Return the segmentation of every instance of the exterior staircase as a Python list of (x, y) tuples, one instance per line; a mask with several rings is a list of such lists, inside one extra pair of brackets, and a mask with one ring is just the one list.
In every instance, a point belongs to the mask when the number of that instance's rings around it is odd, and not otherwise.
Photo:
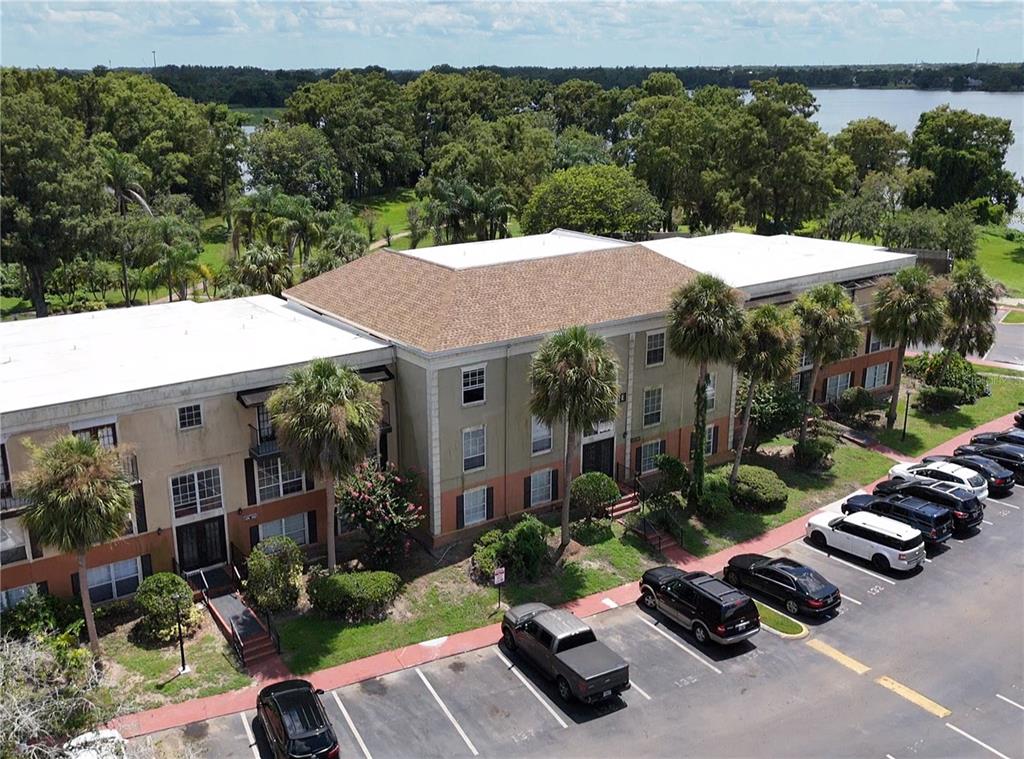
[(627, 514), (639, 510), (639, 501), (636, 492), (630, 492), (625, 494), (617, 501), (609, 506), (607, 510), (607, 515), (614, 520), (620, 521)]
[(215, 621), (247, 669), (277, 656), (279, 652), (279, 642), (273, 627), (268, 627), (253, 610), (246, 606), (237, 591), (230, 594), (209, 598), (209, 609)]

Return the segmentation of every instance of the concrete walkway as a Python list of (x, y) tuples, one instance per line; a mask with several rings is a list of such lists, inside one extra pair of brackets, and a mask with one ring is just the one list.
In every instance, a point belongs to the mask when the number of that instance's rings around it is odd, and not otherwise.
[[(500, 639), (500, 627), (495, 614), (495, 623), (484, 627), (388, 651), (316, 672), (307, 678), (317, 687), (330, 690), (464, 652), (480, 649), (494, 644)], [(110, 724), (126, 737), (135, 737), (252, 709), (260, 688), (285, 676), (266, 679), (245, 689), (171, 705), (117, 718)], [(719, 572), (733, 556), (744, 553), (766, 553), (803, 537), (808, 519), (821, 508), (752, 539), (735, 545), (707, 557), (696, 557), (677, 546), (666, 551), (666, 558), (684, 570)], [(638, 582), (630, 582), (615, 588), (569, 602), (563, 607), (584, 618), (624, 605), (635, 603), (639, 595)], [(979, 432), (1002, 430), (1013, 425), (1013, 412), (955, 437), (929, 451), (923, 455), (948, 455)], [(869, 491), (879, 480), (862, 486)]]

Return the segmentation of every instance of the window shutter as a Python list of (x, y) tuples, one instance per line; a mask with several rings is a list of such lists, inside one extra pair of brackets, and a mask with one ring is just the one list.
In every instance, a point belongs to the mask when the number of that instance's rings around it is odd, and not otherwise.
[(76, 598), (81, 596), (80, 582), (79, 573), (76, 572), (71, 575), (71, 579), (72, 593)]
[(153, 574), (151, 554), (145, 554), (140, 557), (142, 573), (143, 580)]
[(555, 501), (559, 499), (559, 470), (553, 469), (551, 475), (551, 500)]
[(635, 457), (634, 474), (638, 476), (641, 472), (642, 460), (642, 445), (638, 445), (635, 451)]
[(460, 495), (456, 500), (456, 525), (457, 529), (462, 529), (464, 526), (464, 497)]
[(713, 427), (712, 446), (712, 455), (717, 454), (719, 449), (719, 426), (717, 425)]
[(667, 449), (667, 445), (665, 440), (661, 440), (659, 443), (659, 454), (662, 455), (666, 454)]
[(864, 352), (865, 354), (869, 353), (870, 349), (871, 337), (871, 329), (866, 330), (866, 335)]
[(486, 519), (490, 520), (494, 518), (494, 488), (488, 486), (486, 496)]
[(828, 379), (827, 377), (823, 379), (821, 389), (821, 395), (820, 397), (822, 401), (826, 400), (827, 396), (827, 385)]
[(36, 588), (37, 594), (42, 595), (48, 595), (48, 581), (41, 581), (36, 584)]
[(258, 526), (252, 526), (249, 531), (250, 539), (250, 545), (251, 549), (254, 549), (260, 541), (259, 530)]
[(144, 497), (141, 483), (134, 485), (135, 501), (136, 531), (138, 535), (148, 531), (147, 523)]
[(305, 472), (305, 487), (307, 491), (312, 491), (315, 487), (315, 482), (314, 477), (312, 472)]
[(33, 559), (42, 558), (43, 552), (41, 547), (33, 534), (28, 533), (31, 555)]
[(887, 365), (887, 372), (886, 383), (887, 385), (892, 383), (893, 362), (889, 361)]
[(249, 458), (244, 460), (247, 501), (248, 505), (253, 505), (257, 504), (256, 497), (255, 476), (253, 459)]
[(317, 514), (315, 510), (307, 511), (307, 522), (308, 542), (314, 545), (317, 541)]
[(532, 484), (530, 475), (524, 478), (523, 509), (531, 508), (531, 500)]
[(866, 387), (867, 368), (865, 367), (862, 371), (862, 376), (861, 387)]

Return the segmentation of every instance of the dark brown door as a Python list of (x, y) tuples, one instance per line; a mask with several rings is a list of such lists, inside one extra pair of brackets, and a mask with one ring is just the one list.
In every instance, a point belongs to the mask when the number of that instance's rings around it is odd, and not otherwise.
[(183, 572), (226, 562), (226, 548), (223, 516), (209, 519), (177, 527), (177, 541), (180, 567)]
[(614, 438), (607, 438), (602, 440), (588, 443), (583, 446), (582, 461), (582, 472), (601, 472), (614, 478)]

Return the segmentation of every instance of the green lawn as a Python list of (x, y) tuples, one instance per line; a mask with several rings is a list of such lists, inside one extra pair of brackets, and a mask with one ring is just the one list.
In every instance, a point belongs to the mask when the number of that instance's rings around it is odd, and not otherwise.
[[(386, 620), (349, 625), (336, 619), (322, 618), (312, 611), (279, 622), (283, 654), (290, 669), (297, 674), (304, 674), (396, 648), (484, 626), (501, 620), (495, 609), (496, 589), (481, 587), (468, 580), (467, 562), (463, 561), (423, 575), (409, 583)], [(579, 555), (552, 570), (537, 583), (509, 583), (502, 589), (503, 601), (511, 605), (531, 600), (556, 605), (638, 579), (645, 569), (658, 563), (659, 559), (644, 542), (632, 535), (625, 535), (618, 524), (588, 542)]]
[(202, 226), (202, 241), (203, 249), (198, 259), (200, 264), (204, 264), (212, 268), (215, 272), (220, 270), (226, 262), (230, 254), (230, 237), (223, 216), (211, 216), (206, 219)]
[(982, 369), (991, 385), (991, 395), (980, 399), (975, 403), (942, 413), (927, 414), (912, 406), (908, 419), (906, 440), (901, 437), (906, 397), (902, 391), (896, 426), (893, 430), (881, 430), (877, 436), (878, 440), (889, 447), (911, 456), (918, 456), (957, 435), (982, 424), (1017, 410), (1019, 402), (1024, 400), (1024, 381), (992, 372), (986, 367)]
[(1024, 296), (1024, 239), (1018, 233), (1013, 240), (1007, 240), (1005, 230), (994, 227), (986, 227), (979, 230), (977, 259), (987, 274), (1005, 285), (1011, 296)]
[(245, 118), (243, 124), (253, 126), (258, 125), (262, 123), (264, 119), (278, 120), (286, 109), (283, 107), (253, 107), (238, 105), (229, 105), (230, 110), (242, 114)]
[(1024, 324), (1024, 311), (1018, 310), (1008, 311), (1002, 322), (1005, 324)]
[(765, 625), (779, 632), (792, 635), (796, 635), (802, 632), (804, 629), (803, 625), (767, 606), (759, 601), (755, 600), (759, 613), (762, 625)]
[[(814, 509), (838, 499), (861, 486), (884, 476), (893, 462), (883, 455), (848, 444), (840, 444), (833, 455), (834, 465), (825, 472), (806, 472), (791, 467), (791, 457), (774, 452), (744, 457), (744, 463), (759, 465), (774, 470), (790, 489), (786, 507), (779, 512), (765, 513), (734, 509), (720, 519), (704, 523), (695, 517), (683, 525), (682, 548), (696, 556), (706, 556), (755, 537), (767, 531), (796, 519)], [(772, 443), (786, 444), (784, 438)]]
[(372, 208), (377, 214), (374, 234), (376, 239), (382, 239), (384, 235), (384, 229), (389, 227), (393, 235), (408, 229), (406, 210), (410, 206), (417, 202), (414, 190), (410, 188), (394, 190), (380, 195), (360, 200), (354, 204), (357, 215), (363, 208)]

